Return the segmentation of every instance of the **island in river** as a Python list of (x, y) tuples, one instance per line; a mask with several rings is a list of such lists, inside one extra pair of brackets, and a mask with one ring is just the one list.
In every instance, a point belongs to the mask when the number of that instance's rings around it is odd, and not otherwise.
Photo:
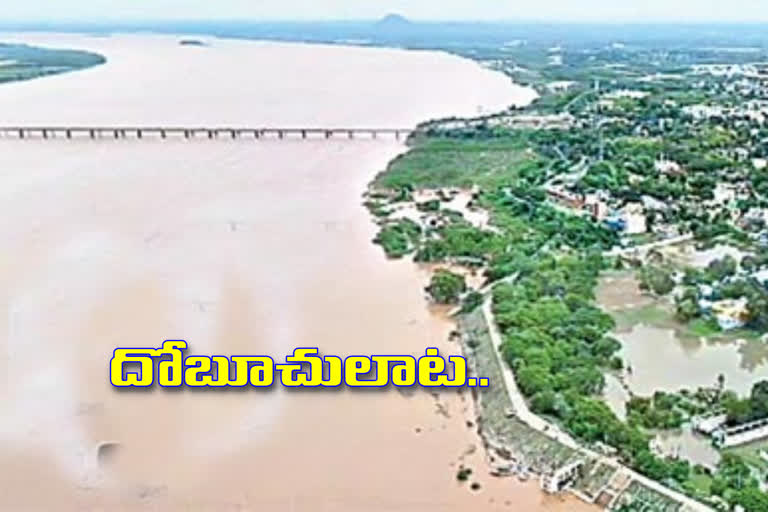
[[(6, 379), (0, 392), (0, 508), (78, 510), (85, 508), (193, 510), (252, 509), (286, 510), (515, 510), (568, 511), (591, 508), (576, 500), (546, 497), (535, 483), (491, 477), (475, 427), (472, 400), (467, 393), (330, 392), (120, 393), (110, 387), (106, 367), (114, 347), (154, 344), (168, 338), (184, 338), (197, 353), (266, 353), (281, 358), (295, 346), (318, 346), (324, 353), (420, 353), (429, 345), (454, 354), (460, 347), (447, 341), (454, 323), (424, 306), (428, 272), (408, 262), (389, 262), (371, 241), (378, 230), (360, 200), (374, 174), (407, 148), (395, 141), (176, 141), (2, 140), (0, 148), (3, 256), (0, 274), (1, 317), (0, 372)], [(473, 115), (531, 101), (535, 94), (472, 62), (440, 53), (204, 39), (206, 46), (178, 44), (179, 37), (128, 35), (98, 38), (72, 35), (6, 34), (2, 40), (95, 52), (107, 58), (103, 66), (0, 87), (0, 108), (8, 124), (124, 124), (407, 127), (431, 118)], [(461, 465), (474, 469), (469, 483), (455, 478)]]

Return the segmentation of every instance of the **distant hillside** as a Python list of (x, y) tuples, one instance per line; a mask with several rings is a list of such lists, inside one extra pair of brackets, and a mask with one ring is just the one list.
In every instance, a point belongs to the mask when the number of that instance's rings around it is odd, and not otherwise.
[(411, 28), (414, 24), (403, 16), (396, 14), (389, 14), (374, 24), (376, 28), (382, 30), (399, 30)]
[(18, 44), (12, 44), (0, 43), (0, 83), (32, 79), (49, 75), (78, 70), (102, 64), (107, 61), (103, 56), (93, 53), (75, 50), (50, 49)]

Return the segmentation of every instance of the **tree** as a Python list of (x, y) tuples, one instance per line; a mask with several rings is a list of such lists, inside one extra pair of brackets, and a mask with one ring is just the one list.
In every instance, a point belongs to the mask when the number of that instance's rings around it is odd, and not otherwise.
[(755, 486), (749, 486), (739, 492), (736, 496), (734, 500), (735, 503), (742, 506), (746, 512), (768, 512), (768, 495)]
[(464, 298), (462, 302), (462, 313), (469, 313), (473, 311), (482, 304), (483, 300), (483, 295), (478, 292), (473, 290), (468, 293)]
[(735, 274), (738, 267), (738, 264), (732, 256), (727, 255), (722, 258), (711, 261), (707, 268), (707, 272), (713, 281), (720, 281)]
[(521, 390), (526, 396), (530, 396), (540, 392), (551, 391), (553, 388), (552, 378), (549, 370), (543, 366), (533, 365), (525, 365), (516, 372), (516, 378)]
[(672, 277), (672, 273), (664, 268), (650, 265), (643, 267), (640, 273), (640, 288), (646, 290), (650, 290), (657, 295), (665, 295), (671, 292), (675, 286), (675, 282)]
[(459, 302), (461, 296), (467, 289), (466, 282), (464, 276), (442, 269), (435, 272), (431, 279), (430, 285), (425, 289), (437, 304), (455, 304)]
[(685, 292), (682, 297), (676, 298), (676, 315), (682, 322), (687, 322), (699, 316), (700, 312), (699, 306), (695, 294), (690, 294)]
[(557, 394), (552, 391), (543, 391), (534, 395), (531, 400), (531, 409), (538, 414), (551, 414), (556, 412)]
[(757, 418), (761, 418), (768, 417), (768, 380), (764, 380), (756, 383), (754, 385), (751, 392), (751, 399), (753, 414)]

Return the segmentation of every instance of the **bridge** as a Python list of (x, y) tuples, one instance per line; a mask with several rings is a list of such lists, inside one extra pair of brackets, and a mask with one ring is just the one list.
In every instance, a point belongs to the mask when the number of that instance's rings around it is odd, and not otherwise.
[(410, 129), (384, 128), (281, 128), (269, 127), (249, 128), (245, 127), (153, 126), (0, 126), (0, 139), (76, 139), (100, 139), (104, 138), (115, 139), (142, 139), (146, 138), (165, 139), (173, 138), (180, 139), (216, 139), (220, 138), (235, 139), (245, 138), (256, 139), (297, 139), (301, 140), (342, 138), (349, 139), (376, 139), (382, 137), (392, 138), (399, 140), (411, 134), (414, 130)]

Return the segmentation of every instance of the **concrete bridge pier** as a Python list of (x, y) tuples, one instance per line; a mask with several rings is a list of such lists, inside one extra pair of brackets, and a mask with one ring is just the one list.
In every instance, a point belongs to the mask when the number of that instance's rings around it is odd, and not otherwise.
[(19, 129), (18, 132), (19, 137), (20, 139), (24, 139), (25, 137), (25, 131), (23, 129)]
[(348, 138), (350, 139), (354, 139), (354, 131), (350, 131), (352, 130), (348, 131)]
[(72, 137), (72, 131), (68, 129), (65, 132), (66, 137), (67, 139), (71, 139)]
[(237, 130), (231, 130), (231, 137), (232, 139), (236, 139), (238, 137), (238, 133)]
[(48, 139), (48, 131), (45, 129), (42, 130), (42, 135), (44, 139)]
[(278, 137), (279, 139), (283, 139), (285, 134), (283, 130), (278, 130)]
[(207, 132), (209, 140), (214, 138), (214, 130), (208, 130)]
[(165, 139), (166, 137), (166, 130), (162, 129), (160, 131), (160, 135), (162, 139)]
[(330, 139), (333, 135), (333, 132), (329, 130), (326, 130), (325, 133), (325, 137), (326, 139)]
[(307, 137), (307, 130), (301, 130), (301, 135), (302, 139), (306, 139)]

